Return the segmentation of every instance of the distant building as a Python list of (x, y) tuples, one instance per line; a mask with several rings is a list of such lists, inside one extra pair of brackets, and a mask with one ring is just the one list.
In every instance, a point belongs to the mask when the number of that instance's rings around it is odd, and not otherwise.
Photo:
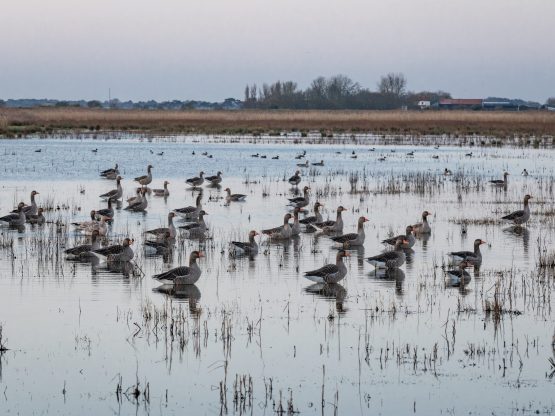
[(422, 110), (430, 109), (431, 107), (431, 103), (430, 101), (422, 100), (420, 101), (419, 101), (417, 105)]
[(482, 108), (482, 104), (483, 100), (481, 99), (451, 99), (445, 98), (439, 100), (437, 105), (439, 109), (449, 109), (454, 110), (458, 109), (477, 110)]

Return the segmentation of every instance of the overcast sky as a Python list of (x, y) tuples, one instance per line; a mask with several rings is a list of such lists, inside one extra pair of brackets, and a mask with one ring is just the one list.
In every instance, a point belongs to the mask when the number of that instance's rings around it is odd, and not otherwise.
[(493, 96), (518, 97), (544, 101), (555, 94), (555, 0), (157, 0), (4, 0), (0, 9), (0, 98), (107, 99), (109, 86), (113, 97), (136, 100), (194, 99), (221, 100), (227, 97), (242, 98), (245, 83), (295, 80), (303, 88), (319, 75), (346, 74), (365, 87), (375, 88), (380, 75), (389, 72), (404, 72), (410, 90), (442, 89), (462, 98)]

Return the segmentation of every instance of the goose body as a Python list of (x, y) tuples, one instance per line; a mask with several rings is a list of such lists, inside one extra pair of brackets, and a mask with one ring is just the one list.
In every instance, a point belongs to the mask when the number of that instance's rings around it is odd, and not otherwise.
[(112, 200), (108, 198), (108, 207), (104, 209), (97, 210), (95, 213), (95, 217), (100, 218), (105, 218), (106, 220), (110, 220), (112, 219), (114, 215), (114, 211), (112, 207)]
[(25, 220), (29, 223), (36, 225), (43, 225), (46, 221), (46, 220), (43, 214), (43, 208), (39, 208), (37, 214), (35, 215), (27, 215)]
[(467, 284), (471, 281), (471, 277), (469, 273), (465, 269), (472, 266), (469, 262), (465, 261), (461, 261), (456, 269), (451, 269), (446, 272), (448, 280), (448, 285), (454, 287), (458, 287), (463, 286)]
[[(35, 195), (39, 194), (40, 193), (34, 190), (31, 192), (31, 196), (30, 198), (31, 202), (30, 205), (23, 205), (23, 209), (24, 213), (28, 216), (37, 215), (38, 211), (38, 207), (35, 200)], [(13, 213), (17, 213), (19, 209), (16, 209), (11, 212)]]
[(206, 224), (204, 220), (204, 216), (209, 214), (202, 209), (199, 214), (199, 220), (196, 222), (184, 225), (179, 227), (179, 229), (184, 230), (182, 235), (186, 238), (194, 236), (202, 236), (206, 232), (207, 228)]
[(174, 211), (176, 214), (185, 219), (194, 219), (198, 218), (199, 213), (202, 209), (202, 193), (201, 193), (197, 196), (196, 201), (196, 206), (190, 206), (182, 208), (176, 209)]
[(368, 219), (362, 216), (358, 219), (358, 226), (357, 233), (353, 233), (345, 234), (331, 238), (336, 244), (346, 248), (354, 246), (362, 246), (365, 240), (364, 223), (368, 221)]
[(395, 246), (397, 240), (401, 238), (406, 240), (406, 243), (403, 243), (402, 248), (406, 249), (411, 248), (414, 246), (416, 240), (413, 234), (413, 227), (414, 226), (410, 225), (406, 227), (406, 234), (404, 235), (400, 235), (390, 238), (383, 240), (382, 243), (388, 245)]
[(145, 198), (146, 190), (147, 189), (143, 189), (140, 196), (140, 200), (137, 201), (133, 203), (131, 203), (125, 208), (124, 209), (129, 211), (140, 212), (146, 210), (146, 209), (148, 205), (148, 201), (146, 197)]
[(123, 190), (121, 184), (121, 180), (122, 180), (121, 176), (117, 176), (116, 180), (117, 185), (116, 189), (110, 191), (106, 193), (100, 195), (101, 198), (111, 199), (112, 201), (116, 201), (120, 199), (123, 195)]
[(501, 180), (490, 180), (489, 183), (496, 186), (507, 186), (508, 182), (507, 179), (509, 175), (509, 173), (505, 171), (503, 177), (505, 178)]
[(263, 230), (262, 233), (268, 236), (273, 239), (289, 239), (292, 235), (292, 230), (290, 224), (289, 226), (289, 221), (292, 215), (288, 213), (284, 217), (284, 222), (282, 226), (277, 227), (270, 229)]
[(480, 245), (486, 243), (485, 241), (477, 238), (474, 242), (474, 251), (466, 251), (452, 252), (448, 253), (452, 263), (456, 265), (463, 261), (465, 261), (470, 265), (477, 267), (481, 266), (482, 260), (482, 255), (480, 249)]
[(113, 178), (115, 179), (119, 173), (118, 164), (116, 163), (114, 168), (108, 169), (105, 170), (100, 172), (100, 176), (109, 179)]
[(187, 179), (186, 182), (189, 185), (193, 187), (198, 187), (202, 185), (204, 181), (204, 176), (203, 178), (204, 172), (201, 171), (198, 177), (195, 177)]
[(18, 205), (18, 209), (17, 213), (11, 213), (5, 216), (0, 218), (0, 223), (5, 226), (14, 227), (20, 227), (25, 225), (26, 221), (26, 215), (24, 209), (24, 205), (25, 204), (21, 203)]
[(197, 251), (193, 251), (190, 256), (189, 262), (189, 266), (183, 266), (172, 269), (166, 272), (155, 275), (152, 277), (165, 285), (193, 285), (198, 281), (202, 273), (200, 268), (197, 263), (197, 259), (204, 257), (204, 253)]
[(215, 186), (220, 184), (222, 181), (222, 172), (220, 171), (218, 171), (216, 175), (206, 177), (205, 179), (209, 182), (211, 186)]
[(303, 189), (303, 196), (301, 197), (292, 198), (288, 198), (289, 202), (289, 205), (300, 208), (307, 206), (310, 202), (309, 193), (310, 188), (306, 185)]
[(229, 187), (225, 189), (226, 195), (226, 200), (228, 203), (231, 202), (240, 202), (245, 200), (246, 199), (246, 195), (242, 194), (232, 194)]
[(367, 258), (366, 261), (372, 265), (376, 268), (383, 269), (387, 269), (398, 268), (404, 264), (406, 259), (406, 256), (402, 246), (408, 242), (403, 235), (402, 237), (398, 238), (395, 244), (395, 247), (393, 251), (387, 251), (381, 254)]
[(431, 228), (428, 222), (427, 218), (431, 213), (427, 211), (422, 212), (422, 222), (420, 223), (414, 224), (412, 225), (414, 233), (417, 234), (430, 234), (431, 232)]
[(85, 244), (81, 245), (71, 248), (65, 250), (66, 255), (66, 259), (71, 260), (82, 260), (93, 256), (92, 251), (100, 249), (100, 243), (98, 239), (99, 233), (97, 231), (92, 233), (91, 240), (91, 244)]
[(162, 237), (166, 235), (167, 233), (170, 238), (174, 238), (176, 235), (176, 229), (173, 223), (173, 218), (177, 215), (173, 212), (168, 213), (168, 227), (163, 227), (149, 230), (145, 232), (145, 234), (149, 234), (158, 237)]
[(168, 186), (169, 182), (164, 180), (163, 189), (153, 189), (152, 191), (154, 195), (155, 196), (162, 197), (166, 197), (170, 195), (170, 193), (168, 189)]
[(532, 196), (526, 195), (524, 199), (524, 206), (523, 210), (519, 210), (512, 213), (506, 216), (502, 217), (502, 221), (503, 220), (509, 221), (516, 225), (520, 225), (524, 224), (529, 220), (530, 216), (529, 199), (532, 199)]
[(316, 215), (306, 217), (300, 220), (300, 224), (307, 225), (313, 224), (316, 223), (322, 223), (323, 221), (322, 215), (319, 211), (320, 207), (323, 206), (320, 202), (316, 202), (314, 206), (314, 214)]
[(349, 253), (341, 249), (336, 256), (336, 264), (327, 264), (320, 268), (312, 271), (305, 272), (304, 277), (314, 282), (319, 283), (325, 283), (332, 284), (337, 283), (345, 277), (347, 273), (347, 269), (343, 261), (343, 257), (350, 257)]
[(325, 233), (340, 233), (343, 231), (343, 227), (342, 212), (347, 211), (347, 209), (342, 206), (338, 206), (337, 211), (336, 220), (329, 220), (322, 222), (318, 222), (311, 224)]
[(134, 180), (143, 186), (145, 186), (149, 185), (152, 181), (152, 173), (151, 171), (153, 167), (152, 165), (148, 165), (147, 168), (147, 175), (145, 175), (134, 178)]
[(230, 243), (231, 247), (230, 247), (232, 252), (237, 255), (256, 255), (258, 252), (258, 244), (256, 243), (255, 236), (259, 234), (253, 230), (249, 232), (249, 242), (241, 242), (233, 241)]
[(288, 181), (291, 185), (298, 186), (298, 185), (301, 181), (300, 171), (297, 170), (294, 175), (289, 178)]
[(124, 240), (122, 245), (114, 245), (99, 249), (91, 251), (92, 254), (100, 260), (106, 262), (126, 262), (132, 260), (134, 256), (134, 252), (130, 246), (134, 242), (128, 238), (124, 239)]

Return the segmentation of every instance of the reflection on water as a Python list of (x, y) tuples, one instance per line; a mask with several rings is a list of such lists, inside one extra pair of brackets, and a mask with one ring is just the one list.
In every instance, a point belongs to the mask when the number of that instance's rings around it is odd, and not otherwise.
[(348, 311), (344, 306), (344, 302), (347, 296), (347, 291), (341, 284), (337, 283), (331, 284), (320, 283), (316, 283), (304, 288), (305, 292), (308, 293), (313, 294), (321, 298), (334, 301), (336, 310), (339, 314), (343, 314)]

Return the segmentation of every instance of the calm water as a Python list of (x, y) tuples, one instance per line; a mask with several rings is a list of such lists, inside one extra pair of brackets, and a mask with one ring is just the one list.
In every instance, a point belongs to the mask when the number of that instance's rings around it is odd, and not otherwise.
[[(555, 286), (552, 270), (539, 270), (540, 256), (554, 252), (555, 221), (553, 185), (555, 151), (543, 149), (382, 146), (237, 143), (205, 137), (140, 140), (80, 140), (68, 138), (0, 141), (1, 190), (0, 212), (6, 213), (36, 189), (38, 204), (52, 209), (46, 213), (48, 224), (19, 231), (0, 229), (0, 321), (7, 350), (0, 357), (0, 414), (286, 414), (298, 411), (302, 414), (550, 414), (555, 410), (554, 381), (550, 376), (555, 323), (551, 293)], [(312, 187), (311, 206), (316, 199), (325, 204), (324, 217), (334, 218), (337, 205), (346, 206), (344, 232), (354, 231), (359, 215), (367, 216), (365, 247), (351, 251), (347, 277), (337, 286), (323, 290), (302, 277), (304, 272), (334, 261), (336, 251), (327, 237), (308, 233), (284, 243), (269, 243), (263, 236), (259, 255), (253, 259), (229, 257), (228, 241), (246, 239), (248, 231), (280, 225), (293, 189), (285, 180), (297, 170), (295, 156), (305, 150), (311, 162), (324, 160), (326, 166), (303, 169), (303, 183)], [(89, 210), (106, 206), (97, 196), (115, 187), (115, 182), (98, 178), (98, 172), (116, 163), (120, 164), (125, 197), (134, 194), (133, 177), (145, 174), (147, 164), (153, 164), (153, 189), (168, 179), (171, 194), (167, 199), (150, 196), (146, 214), (117, 211), (107, 239), (118, 244), (126, 235), (135, 239), (135, 264), (130, 270), (109, 270), (99, 265), (66, 261), (61, 250), (83, 241), (68, 223), (87, 218)], [(183, 181), (202, 170), (210, 174), (223, 171), (222, 189), (203, 187), (209, 238), (204, 241), (179, 239), (170, 259), (144, 255), (142, 231), (165, 225), (168, 210), (194, 204), (196, 194)], [(376, 275), (364, 258), (383, 251), (382, 239), (403, 232), (407, 224), (417, 222), (424, 209), (431, 211), (432, 237), (417, 242), (409, 262), (389, 276)], [(447, 286), (443, 270), (450, 250), (471, 249), (474, 238), (485, 239), (483, 266), (464, 290)], [(203, 275), (195, 286), (177, 293), (159, 293), (152, 275), (187, 262), (190, 251), (201, 248), (207, 256), (199, 262)], [(497, 219), (521, 207), (524, 194), (532, 194), (532, 218), (527, 228), (515, 234)], [(246, 202), (225, 205), (223, 188), (248, 195)], [(504, 169), (511, 173), (507, 190), (490, 187), (487, 180), (501, 178)], [(484, 310), (496, 298), (504, 310), (499, 317)], [(357, 190), (352, 189), (349, 178), (358, 173)], [(446, 166), (455, 174), (449, 178), (441, 175)], [(527, 178), (519, 175), (525, 167), (531, 173)], [(250, 157), (258, 152), (267, 159)]]

